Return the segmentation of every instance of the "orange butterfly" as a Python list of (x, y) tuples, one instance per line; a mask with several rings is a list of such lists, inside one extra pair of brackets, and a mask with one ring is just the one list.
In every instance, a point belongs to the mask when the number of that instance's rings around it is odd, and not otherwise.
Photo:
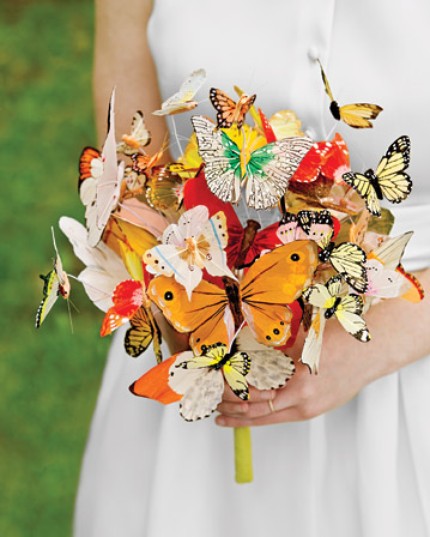
[(148, 295), (162, 311), (167, 320), (180, 332), (191, 333), (190, 344), (194, 352), (201, 352), (203, 346), (213, 345), (219, 342), (229, 345), (233, 340), (237, 330), (245, 319), (257, 342), (271, 346), (282, 346), (288, 341), (291, 332), (290, 325), (293, 315), (288, 305), (296, 300), (301, 294), (303, 289), (310, 285), (313, 274), (319, 262), (316, 243), (304, 240), (293, 242), (275, 249), (259, 258), (249, 269), (239, 285), (231, 279), (224, 279), (225, 290), (203, 279), (194, 289), (189, 300), (186, 289), (172, 278), (159, 276), (152, 280), (148, 288)]
[(246, 114), (253, 104), (256, 98), (256, 94), (249, 96), (243, 93), (237, 102), (230, 98), (227, 94), (220, 90), (215, 88), (210, 88), (210, 99), (217, 112), (217, 128), (230, 128), (235, 122), (239, 129), (242, 127)]

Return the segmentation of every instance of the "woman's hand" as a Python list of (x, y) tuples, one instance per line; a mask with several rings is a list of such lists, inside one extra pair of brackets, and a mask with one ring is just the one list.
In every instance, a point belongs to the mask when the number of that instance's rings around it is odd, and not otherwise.
[(319, 371), (318, 375), (311, 375), (307, 367), (298, 362), (301, 344), (292, 349), (290, 354), (296, 363), (296, 374), (285, 386), (277, 390), (261, 391), (251, 388), (249, 402), (242, 402), (226, 387), (223, 400), (217, 410), (222, 414), (216, 418), (216, 424), (230, 427), (264, 425), (310, 419), (344, 404), (351, 399), (366, 385), (376, 379), (395, 371), (408, 364), (430, 353), (430, 301), (429, 296), (430, 270), (417, 275), (427, 291), (427, 297), (419, 304), (412, 304), (400, 299), (386, 301), (377, 305), (365, 315), (372, 338), (368, 343), (359, 342), (343, 330), (339, 323), (334, 320), (327, 322)]

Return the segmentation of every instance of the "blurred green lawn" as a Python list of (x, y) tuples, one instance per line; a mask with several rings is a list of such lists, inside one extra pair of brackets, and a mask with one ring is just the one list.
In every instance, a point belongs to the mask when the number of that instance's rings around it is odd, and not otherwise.
[[(61, 214), (83, 219), (83, 212), (77, 193), (77, 162), (82, 146), (95, 142), (92, 114), (92, 97), (91, 82), (93, 5), (91, 0), (44, 0), (38, 1), (0, 0), (0, 156), (2, 180), (1, 209), (0, 213), (2, 237), (0, 248), (1, 317), (0, 368), (1, 387), (0, 430), (0, 536), (5, 537), (63, 537), (71, 534), (73, 505), (82, 454), (104, 362), (108, 341), (102, 341), (98, 335), (101, 314), (92, 306), (76, 283), (72, 291), (72, 298), (80, 313), (73, 312), (74, 334), (71, 334), (66, 302), (60, 299), (40, 329), (34, 329), (34, 316), (41, 298), (43, 282), (37, 276), (51, 270), (53, 254), (50, 226), (56, 225)], [(56, 237), (66, 271), (76, 274), (80, 268), (66, 239), (57, 228)]]

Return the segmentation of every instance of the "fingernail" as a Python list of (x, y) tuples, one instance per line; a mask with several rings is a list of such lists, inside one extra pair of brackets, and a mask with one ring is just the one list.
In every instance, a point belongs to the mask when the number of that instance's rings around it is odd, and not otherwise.
[(221, 426), (225, 426), (226, 424), (226, 420), (222, 417), (217, 417), (215, 421), (216, 425)]
[(261, 394), (261, 398), (264, 400), (272, 400), (274, 395), (274, 393), (272, 390), (268, 390), (266, 391), (262, 391)]

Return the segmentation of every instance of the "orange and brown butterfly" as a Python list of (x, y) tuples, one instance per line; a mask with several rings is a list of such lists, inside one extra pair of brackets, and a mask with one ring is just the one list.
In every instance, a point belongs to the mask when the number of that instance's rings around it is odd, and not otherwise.
[(229, 128), (235, 123), (239, 129), (242, 127), (245, 117), (256, 99), (256, 94), (250, 96), (243, 94), (240, 96), (237, 102), (230, 98), (226, 93), (219, 89), (211, 88), (210, 91), (210, 99), (217, 112), (217, 128)]
[(192, 349), (199, 353), (204, 345), (211, 345), (221, 341), (228, 345), (232, 342), (238, 329), (245, 320), (257, 342), (274, 347), (284, 346), (290, 336), (291, 330), (290, 326), (293, 315), (291, 310), (288, 306), (300, 297), (304, 288), (309, 285), (319, 262), (316, 242), (304, 240), (294, 242), (275, 249), (259, 258), (248, 270), (240, 284), (228, 278), (224, 278), (225, 289), (203, 280), (195, 287), (189, 299), (186, 289), (172, 277), (158, 276), (151, 281), (148, 288), (148, 295), (162, 311), (165, 317), (177, 331), (190, 334), (190, 344)]
[(352, 127), (357, 128), (371, 128), (374, 126), (370, 121), (376, 119), (379, 114), (383, 109), (379, 105), (367, 103), (356, 103), (339, 106), (334, 97), (324, 70), (320, 61), (318, 60), (319, 65), (321, 70), (321, 74), (325, 90), (330, 99), (330, 112), (336, 120), (340, 120)]

